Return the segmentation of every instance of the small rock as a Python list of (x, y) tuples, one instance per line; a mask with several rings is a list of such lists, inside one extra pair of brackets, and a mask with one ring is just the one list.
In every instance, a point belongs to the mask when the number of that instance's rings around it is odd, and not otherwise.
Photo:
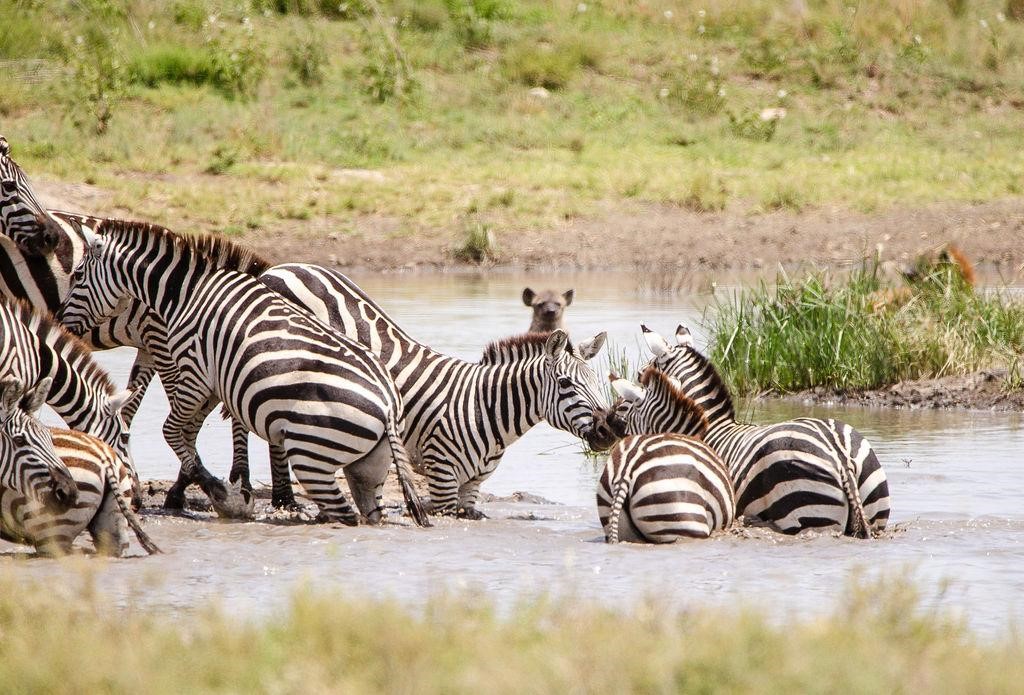
[(529, 95), (536, 98), (541, 99), (548, 99), (550, 96), (550, 92), (546, 88), (538, 86), (530, 89), (529, 91)]

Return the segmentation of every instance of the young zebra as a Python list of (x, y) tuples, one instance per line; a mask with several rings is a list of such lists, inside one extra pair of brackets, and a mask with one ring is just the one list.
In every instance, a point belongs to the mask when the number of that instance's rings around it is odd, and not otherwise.
[(109, 376), (92, 358), (90, 352), (77, 338), (51, 319), (22, 301), (11, 302), (0, 297), (0, 377), (14, 377), (25, 383), (33, 383), (46, 376), (53, 381), (46, 401), (70, 428), (96, 436), (111, 446), (130, 468), (134, 478), (135, 470), (129, 447), (129, 430), (120, 415), (120, 409), (132, 394), (126, 390), (116, 394)]
[(695, 349), (690, 331), (681, 324), (676, 331), (676, 345), (670, 347), (664, 338), (642, 326), (646, 341), (654, 357), (651, 364), (677, 381), (681, 390), (703, 408), (710, 424), (704, 440), (727, 462), (736, 492), (738, 515), (762, 521), (785, 533), (795, 533), (807, 528), (839, 528), (844, 534), (867, 539), (885, 528), (890, 510), (887, 477), (868, 441), (850, 425), (833, 419), (801, 418), (765, 426), (736, 422), (731, 396), (711, 361)]
[(206, 236), (182, 237), (155, 225), (105, 220), (91, 240), (85, 259), (76, 270), (61, 315), (72, 331), (80, 332), (112, 315), (124, 297), (135, 297), (159, 317), (168, 332), (168, 352), (173, 356), (178, 376), (163, 434), (182, 462), (182, 471), (170, 495), (182, 495), (186, 485), (195, 480), (210, 497), (223, 493), (224, 484), (198, 468), (195, 441), (202, 422), (219, 401), (240, 424), (280, 448), (302, 486), (327, 518), (354, 525), (358, 520), (337, 485), (336, 472), (342, 467), (361, 513), (374, 523), (380, 519), (379, 493), (391, 461), (395, 462), (409, 508), (420, 525), (429, 523), (412, 488), (407, 457), (400, 439), (401, 400), (382, 362), (364, 348), (298, 309), (247, 273), (253, 254), (224, 240)]
[(133, 473), (114, 450), (100, 440), (84, 433), (50, 427), (54, 451), (67, 467), (77, 486), (78, 497), (74, 506), (63, 512), (57, 512), (33, 503), (22, 494), (0, 487), (0, 539), (34, 546), (39, 554), (60, 556), (70, 552), (73, 542), (84, 530), (88, 530), (97, 552), (120, 558), (129, 548), (128, 527), (132, 529), (142, 547), (150, 554), (161, 552), (143, 530), (137, 518), (130, 508), (134, 485)]
[[(411, 456), (425, 467), (434, 511), (477, 519), (485, 517), (476, 507), (480, 485), (495, 470), (506, 448), (541, 420), (588, 441), (593, 449), (605, 449), (612, 443), (601, 436), (593, 417), (607, 408), (597, 376), (586, 362), (597, 354), (605, 341), (604, 333), (574, 348), (564, 332), (528, 334), (499, 341), (488, 346), (479, 364), (444, 355), (413, 339), (352, 281), (337, 271), (306, 264), (283, 264), (264, 273), (259, 279), (274, 291), (370, 349), (383, 360), (403, 397), (406, 419), (405, 442)], [(280, 466), (275, 466), (275, 490), (288, 483), (281, 480)], [(236, 466), (245, 465), (245, 452), (236, 453)], [(235, 437), (237, 445), (244, 445), (244, 438)]]
[(10, 157), (10, 145), (6, 139), (0, 134), (0, 222), (5, 234), (21, 252), (30, 255), (40, 255), (50, 253), (56, 246), (60, 237), (59, 227), (56, 222), (37, 200), (28, 179), (20, 168)]
[(0, 487), (12, 490), (28, 498), (32, 503), (52, 509), (59, 513), (68, 510), (77, 502), (78, 494), (75, 482), (67, 468), (55, 453), (50, 432), (35, 417), (46, 398), (51, 382), (49, 378), (44, 378), (33, 388), (26, 390), (23, 382), (14, 378), (0, 379)]
[(609, 423), (617, 435), (626, 437), (614, 445), (599, 481), (597, 496), (599, 517), (608, 542), (616, 543), (621, 539), (638, 542), (667, 543), (683, 538), (708, 538), (714, 531), (728, 528), (734, 520), (735, 498), (727, 467), (715, 452), (701, 440), (709, 426), (701, 408), (680, 392), (662, 372), (649, 366), (639, 379), (645, 388), (636, 386), (624, 379), (613, 380), (613, 387), (620, 397), (614, 405)]

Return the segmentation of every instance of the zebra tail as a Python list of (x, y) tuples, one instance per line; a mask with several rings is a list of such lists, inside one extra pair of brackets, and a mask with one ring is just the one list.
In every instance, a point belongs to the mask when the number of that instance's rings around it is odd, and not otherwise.
[(421, 527), (429, 527), (433, 525), (413, 486), (413, 476), (407, 451), (397, 432), (397, 427), (393, 416), (387, 426), (387, 434), (392, 451), (396, 469), (396, 473), (401, 487), (406, 505), (416, 524)]
[(848, 535), (858, 538), (869, 539), (873, 538), (873, 533), (866, 516), (858, 485), (855, 466), (851, 456), (844, 450), (838, 466), (842, 486), (850, 508), (851, 521)]
[(163, 552), (151, 539), (142, 528), (141, 522), (135, 513), (130, 509), (117, 489), (114, 482), (112, 474), (107, 474), (107, 487), (109, 491), (114, 497), (122, 513), (141, 546), (150, 555), (161, 553)]
[(609, 526), (606, 532), (606, 539), (608, 543), (613, 544), (619, 543), (619, 523), (628, 490), (629, 484), (628, 476), (624, 474), (615, 485), (612, 503), (608, 522)]

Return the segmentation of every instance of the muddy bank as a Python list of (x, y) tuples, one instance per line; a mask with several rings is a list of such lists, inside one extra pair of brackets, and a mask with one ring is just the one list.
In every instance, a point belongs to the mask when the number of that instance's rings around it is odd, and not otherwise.
[(991, 370), (964, 376), (951, 376), (928, 379), (904, 381), (884, 388), (842, 393), (823, 388), (818, 388), (784, 396), (781, 399), (811, 404), (858, 405), (904, 409), (961, 409), (999, 411), (1024, 411), (1024, 389), (1008, 387), (1006, 370)]
[[(801, 263), (833, 265), (857, 261), (880, 246), (883, 260), (904, 261), (945, 242), (956, 242), (978, 263), (994, 266), (1002, 272), (1015, 273), (1024, 260), (1024, 198), (1013, 198), (980, 204), (954, 203), (899, 207), (876, 213), (862, 213), (836, 207), (754, 214), (731, 210), (715, 213), (696, 213), (677, 206), (624, 202), (597, 203), (578, 216), (552, 227), (495, 229), (495, 264), (532, 268), (609, 268), (664, 267), (676, 270), (754, 269)], [(415, 269), (428, 270), (476, 267), (456, 260), (452, 250), (462, 241), (459, 224), (453, 222), (449, 228), (421, 228), (410, 233), (402, 220), (378, 215), (363, 215), (352, 218), (319, 217), (308, 220), (275, 220), (240, 237), (274, 262), (305, 261), (369, 270)], [(34, 184), (42, 201), (49, 207), (100, 215), (133, 216), (109, 192), (94, 186), (39, 180)], [(205, 231), (175, 219), (149, 219), (182, 232)]]

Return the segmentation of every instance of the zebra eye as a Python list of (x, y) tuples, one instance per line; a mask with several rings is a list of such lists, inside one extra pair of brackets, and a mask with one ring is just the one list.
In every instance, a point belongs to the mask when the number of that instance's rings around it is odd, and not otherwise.
[(563, 376), (558, 378), (558, 384), (560, 388), (566, 389), (571, 388), (572, 384), (572, 380), (568, 377)]
[(24, 447), (28, 445), (28, 441), (27, 437), (23, 434), (18, 434), (13, 437), (14, 444), (19, 447)]
[(11, 181), (2, 181), (2, 189), (4, 193), (13, 193), (17, 190), (17, 186), (15, 182)]

